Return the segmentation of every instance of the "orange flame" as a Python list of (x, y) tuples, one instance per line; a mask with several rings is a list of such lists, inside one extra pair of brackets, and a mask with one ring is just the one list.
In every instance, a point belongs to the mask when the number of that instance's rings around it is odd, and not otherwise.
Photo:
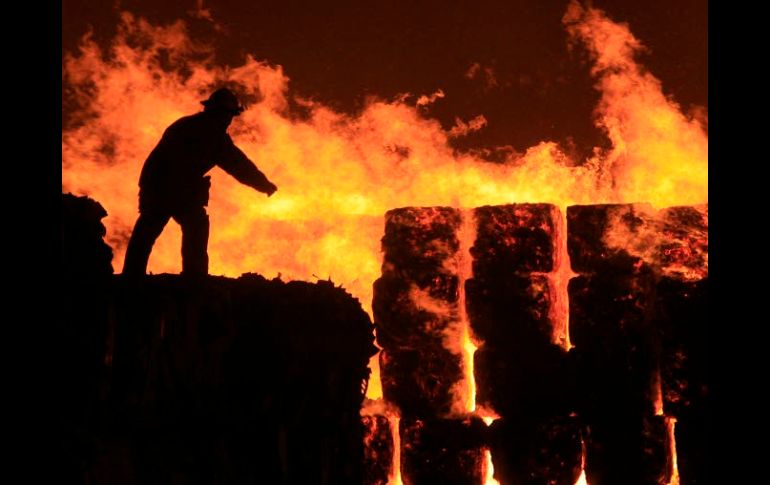
[(600, 155), (600, 163), (613, 173), (616, 190), (626, 202), (646, 201), (656, 206), (698, 204), (707, 200), (708, 173), (707, 169), (708, 151), (707, 140), (701, 119), (687, 119), (678, 105), (663, 94), (660, 81), (634, 61), (634, 55), (643, 49), (641, 42), (632, 35), (627, 25), (611, 22), (601, 10), (582, 7), (577, 1), (572, 0), (564, 16), (563, 21), (572, 40), (582, 42), (587, 48), (594, 62), (592, 73), (597, 79), (597, 87), (603, 95), (595, 111), (600, 115), (598, 123), (606, 132), (612, 142), (612, 149)]
[[(78, 106), (62, 135), (62, 190), (93, 197), (107, 209), (107, 236), (115, 255), (114, 266), (121, 269), (127, 240), (137, 215), (137, 180), (144, 160), (171, 121), (200, 109), (199, 101), (224, 81), (237, 85), (243, 95), (255, 100), (229, 130), (235, 141), (280, 188), (270, 200), (242, 186), (217, 169), (212, 172), (210, 260), (211, 273), (233, 276), (250, 271), (292, 279), (330, 278), (351, 292), (371, 315), (372, 283), (380, 275), (380, 238), (384, 229), (382, 215), (389, 209), (406, 205), (471, 207), (519, 202), (550, 202), (562, 207), (577, 203), (648, 201), (658, 207), (707, 202), (708, 140), (700, 121), (684, 115), (678, 105), (663, 94), (660, 82), (633, 59), (641, 44), (624, 24), (613, 23), (602, 11), (572, 2), (562, 19), (572, 42), (583, 44), (593, 59), (592, 73), (602, 97), (596, 109), (598, 127), (608, 135), (613, 146), (584, 161), (571, 160), (556, 142), (546, 140), (500, 163), (489, 162), (476, 153), (457, 153), (448, 140), (485, 126), (483, 116), (448, 131), (426, 114), (432, 102), (441, 102), (437, 93), (409, 103), (410, 96), (372, 101), (358, 114), (341, 113), (315, 101), (294, 97), (307, 113), (301, 118), (290, 112), (289, 79), (282, 68), (248, 56), (240, 66), (218, 66), (213, 61), (211, 48), (192, 41), (182, 20), (161, 27), (124, 12), (116, 36), (106, 49), (85, 35), (78, 52), (65, 54), (63, 69), (64, 84)], [(155, 245), (149, 268), (152, 273), (180, 271), (180, 230), (172, 223)], [(377, 364), (373, 359), (369, 397), (381, 397)]]
[(575, 484), (576, 485), (588, 485), (585, 469), (585, 464), (586, 450), (585, 443), (581, 437), (581, 472)]
[(400, 421), (400, 417), (389, 417), (389, 419), (393, 440), (393, 460), (388, 485), (404, 485), (401, 476), (401, 454), (400, 431), (399, 427)]
[(662, 381), (661, 377), (660, 370), (657, 370), (654, 375), (653, 390), (654, 404), (653, 402), (654, 410), (654, 414), (657, 416), (664, 416), (663, 407), (663, 402)]
[(485, 462), (484, 471), (484, 485), (500, 485), (500, 482), (494, 478), (494, 468), (492, 460), (491, 453), (487, 448), (484, 451)]
[(554, 236), (554, 270), (547, 275), (550, 287), (551, 303), (549, 311), (553, 329), (553, 342), (567, 351), (573, 347), (570, 340), (569, 331), (569, 297), (568, 290), (569, 280), (578, 275), (572, 271), (567, 242), (567, 235), (566, 206), (561, 210), (555, 209), (553, 217), (555, 225)]
[[(484, 464), (483, 469), (484, 485), (500, 485), (500, 482), (494, 478), (494, 467), (492, 459), (491, 450), (484, 448)], [(480, 416), (487, 426), (490, 426), (494, 420), (499, 419), (499, 416), (494, 412), (482, 406), (475, 409), (476, 414)]]
[(370, 358), (368, 366), (370, 370), (370, 377), (367, 385), (366, 394), (365, 394), (368, 399), (382, 399), (383, 397), (382, 385), (380, 377), (379, 352), (381, 349), (375, 344), (379, 349), (377, 353)]
[(466, 308), (466, 300), (465, 283), (472, 275), (472, 260), (470, 249), (475, 240), (475, 221), (472, 211), (465, 210), (462, 215), (462, 223), (458, 235), (459, 243), (458, 260), (458, 307), (461, 329), (461, 341), (464, 370), (464, 380), (463, 387), (459, 393), (459, 415), (463, 412), (470, 413), (476, 411), (476, 387), (474, 369), (474, 355), (478, 347), (471, 339), (471, 330)]
[(670, 481), (669, 481), (668, 485), (680, 485), (680, 480), (678, 468), (678, 462), (675, 437), (675, 429), (676, 419), (672, 417), (667, 417), (666, 422), (669, 436), (670, 448), (670, 455), (669, 457), (672, 468)]
[(610, 212), (607, 228), (603, 236), (603, 241), (609, 248), (620, 249), (640, 259), (658, 270), (660, 274), (673, 278), (689, 281), (696, 281), (708, 276), (708, 206), (704, 204), (687, 207), (692, 219), (686, 223), (677, 220), (670, 212), (676, 208), (656, 210), (648, 204), (633, 204), (632, 210), (635, 217), (644, 222), (636, 225), (632, 228), (622, 221), (628, 208), (620, 207)]

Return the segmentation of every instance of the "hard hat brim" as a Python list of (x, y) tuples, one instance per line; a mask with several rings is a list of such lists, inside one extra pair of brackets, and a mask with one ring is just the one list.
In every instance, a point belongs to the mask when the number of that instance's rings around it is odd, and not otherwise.
[(210, 100), (199, 101), (203, 106), (212, 109), (219, 109), (230, 112), (236, 115), (240, 115), (245, 109), (241, 106), (236, 108), (232, 108), (213, 102)]

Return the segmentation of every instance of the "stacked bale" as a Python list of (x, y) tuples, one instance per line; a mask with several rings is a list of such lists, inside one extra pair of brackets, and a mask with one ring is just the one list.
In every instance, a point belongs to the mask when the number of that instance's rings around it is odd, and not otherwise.
[(405, 483), (411, 485), (430, 484), (437, 483), (455, 485), (483, 485), (483, 448), (486, 444), (486, 426), (480, 418), (473, 416), (463, 418), (445, 419), (424, 419), (406, 418), (401, 420), (402, 462), (402, 475)]
[(383, 349), (380, 355), (381, 374), (384, 398), (399, 407), (402, 417), (438, 417), (450, 413), (453, 399), (452, 388), (454, 384), (462, 379), (462, 358), (443, 346), (451, 327), (457, 320), (458, 278), (456, 270), (456, 261), (459, 244), (456, 233), (461, 223), (460, 211), (449, 208), (436, 207), (432, 208), (406, 208), (389, 211), (386, 215), (385, 235), (382, 240), (383, 256), (382, 276), (374, 284), (373, 308), (378, 343)]
[(392, 433), (389, 419), (381, 414), (374, 414), (361, 417), (364, 425), (364, 447), (363, 484), (368, 485), (387, 485), (391, 471), (391, 465), (393, 461), (394, 446)]
[(655, 213), (650, 206), (632, 204), (579, 206), (568, 208), (568, 248), (575, 277), (569, 283), (571, 341), (576, 347), (568, 353), (552, 343), (554, 323), (550, 319), (554, 288), (548, 276), (554, 269), (555, 207), (543, 204), (517, 204), (474, 209), (475, 237), (471, 278), (464, 282), (466, 310), (473, 334), (483, 343), (474, 356), (478, 405), (495, 410), (500, 417), (488, 428), (476, 428), (477, 420), (445, 418), (452, 402), (451, 385), (463, 379), (459, 355), (446, 349), (443, 340), (459, 318), (457, 285), (465, 275), (458, 275), (460, 214), (449, 208), (400, 209), (387, 214), (383, 276), (375, 285), (375, 313), (380, 343), (385, 349), (381, 357), (385, 396), (401, 407), (402, 465), (405, 482), (480, 483), (481, 448), (491, 448), (496, 477), (503, 483), (575, 483), (580, 467), (582, 440), (586, 449), (586, 472), (590, 483), (667, 483), (673, 474), (671, 424), (676, 418), (676, 443), (681, 478), (696, 483), (703, 478), (708, 414), (705, 331), (698, 331), (705, 318), (707, 290), (707, 207), (676, 207)]
[(104, 409), (107, 419), (102, 440), (113, 445), (94, 472), (104, 482), (123, 483), (106, 464), (123, 450), (129, 450), (131, 467), (137, 483), (169, 483), (176, 480), (215, 483), (362, 483), (364, 427), (360, 415), (370, 356), (375, 353), (371, 321), (355, 298), (330, 282), (284, 282), (247, 274), (237, 279), (211, 277), (198, 281), (170, 275), (157, 275), (138, 281), (120, 281), (114, 285), (115, 345), (109, 396)]
[(707, 483), (709, 474), (708, 451), (709, 414), (708, 369), (708, 207), (704, 206), (667, 208), (661, 215), (662, 242), (658, 251), (662, 275), (655, 287), (658, 326), (661, 345), (661, 379), (665, 414), (676, 419), (675, 432), (679, 472), (682, 483)]
[(191, 279), (173, 275), (161, 275), (129, 280), (111, 275), (110, 248), (103, 243), (104, 228), (99, 221), (106, 213), (95, 201), (66, 195), (62, 197), (63, 306), (54, 337), (62, 351), (52, 372), (51, 398), (58, 427), (53, 434), (59, 438), (59, 471), (65, 482), (130, 484), (147, 483), (362, 483), (364, 479), (364, 426), (359, 415), (368, 375), (367, 364), (374, 352), (372, 323), (356, 299), (330, 282), (284, 282), (247, 274), (237, 279), (214, 277)]
[(668, 479), (667, 454), (667, 430), (664, 416), (656, 415), (656, 387), (660, 349), (655, 320), (655, 272), (649, 256), (654, 253), (654, 247), (658, 233), (650, 207), (627, 204), (614, 205), (573, 206), (568, 208), (568, 247), (573, 271), (580, 274), (569, 282), (570, 312), (570, 332), (579, 379), (579, 413), (586, 426), (586, 472), (589, 483), (666, 483)]
[[(380, 366), (384, 398), (400, 408), (402, 477), (406, 483), (480, 483), (482, 449), (466, 436), (473, 433), (474, 427), (468, 419), (451, 419), (456, 386), (464, 380), (462, 356), (458, 349), (449, 350), (447, 342), (459, 338), (458, 267), (460, 243), (457, 236), (463, 219), (459, 210), (443, 207), (391, 209), (386, 215), (385, 235), (382, 240), (383, 256), (382, 276), (375, 282), (373, 307), (378, 342), (381, 347)], [(439, 446), (435, 436), (445, 437), (446, 441)]]
[(478, 404), (495, 410), (500, 417), (491, 427), (490, 444), (496, 477), (503, 483), (536, 483), (573, 484), (579, 474), (581, 445), (578, 425), (570, 416), (573, 390), (566, 352), (552, 343), (553, 324), (548, 316), (553, 296), (548, 274), (554, 270), (554, 236), (556, 220), (559, 216), (557, 208), (548, 204), (514, 204), (475, 208), (476, 239), (471, 251), (473, 258), (473, 276), (465, 283), (467, 312), (472, 331), (483, 343), (475, 354), (475, 372)]

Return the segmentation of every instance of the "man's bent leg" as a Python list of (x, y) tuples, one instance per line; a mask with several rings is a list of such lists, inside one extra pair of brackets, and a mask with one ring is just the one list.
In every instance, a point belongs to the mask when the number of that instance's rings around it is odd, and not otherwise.
[(168, 221), (170, 216), (161, 212), (145, 212), (140, 214), (131, 236), (126, 252), (122, 274), (136, 276), (145, 274), (150, 254), (153, 246), (156, 240), (163, 230)]
[(208, 261), (207, 248), (209, 233), (209, 219), (206, 211), (204, 207), (198, 207), (189, 209), (174, 215), (174, 219), (180, 224), (182, 231), (182, 257), (183, 267), (182, 274), (189, 275), (208, 275)]

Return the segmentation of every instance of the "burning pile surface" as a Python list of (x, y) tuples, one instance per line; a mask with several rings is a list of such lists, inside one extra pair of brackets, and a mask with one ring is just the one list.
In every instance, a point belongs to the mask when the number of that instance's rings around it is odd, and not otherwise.
[[(359, 414), (369, 373), (367, 364), (374, 349), (371, 320), (355, 298), (330, 282), (284, 282), (246, 274), (237, 279), (218, 277), (189, 280), (176, 275), (149, 276), (139, 281), (112, 276), (108, 265), (90, 264), (85, 268), (96, 268), (90, 276), (63, 274), (63, 306), (58, 339), (65, 352), (58, 374), (62, 454), (68, 454), (71, 479), (96, 483), (254, 483), (362, 483), (363, 429)], [(101, 241), (101, 237), (73, 237), (80, 227), (98, 227), (102, 212), (91, 210), (98, 205), (83, 198), (62, 197), (66, 218), (63, 236), (71, 240)], [(85, 252), (81, 249), (63, 254), (66, 262)], [(92, 260), (101, 261), (100, 253), (89, 252)], [(73, 228), (66, 223), (81, 220)]]
[[(706, 344), (701, 326), (706, 323), (708, 206), (675, 207), (658, 211), (642, 204), (571, 206), (566, 211), (566, 234), (560, 234), (561, 210), (548, 204), (514, 204), (463, 211), (446, 207), (407, 208), (389, 211), (385, 221), (383, 276), (375, 284), (374, 310), (384, 398), (397, 407), (382, 418), (398, 416), (400, 450), (394, 450), (404, 483), (485, 483), (483, 450), (489, 450), (499, 483), (575, 483), (583, 469), (589, 483), (675, 483), (681, 475), (693, 483), (705, 475), (705, 442), (702, 438), (708, 413), (708, 387), (705, 372)], [(563, 263), (576, 272), (564, 279)], [(565, 328), (570, 333), (566, 345), (560, 334)], [(466, 352), (465, 335), (470, 335), (471, 352)], [(558, 261), (562, 252), (568, 253), (567, 261)], [(373, 441), (391, 439), (382, 433)], [(371, 483), (386, 483), (371, 475)]]

